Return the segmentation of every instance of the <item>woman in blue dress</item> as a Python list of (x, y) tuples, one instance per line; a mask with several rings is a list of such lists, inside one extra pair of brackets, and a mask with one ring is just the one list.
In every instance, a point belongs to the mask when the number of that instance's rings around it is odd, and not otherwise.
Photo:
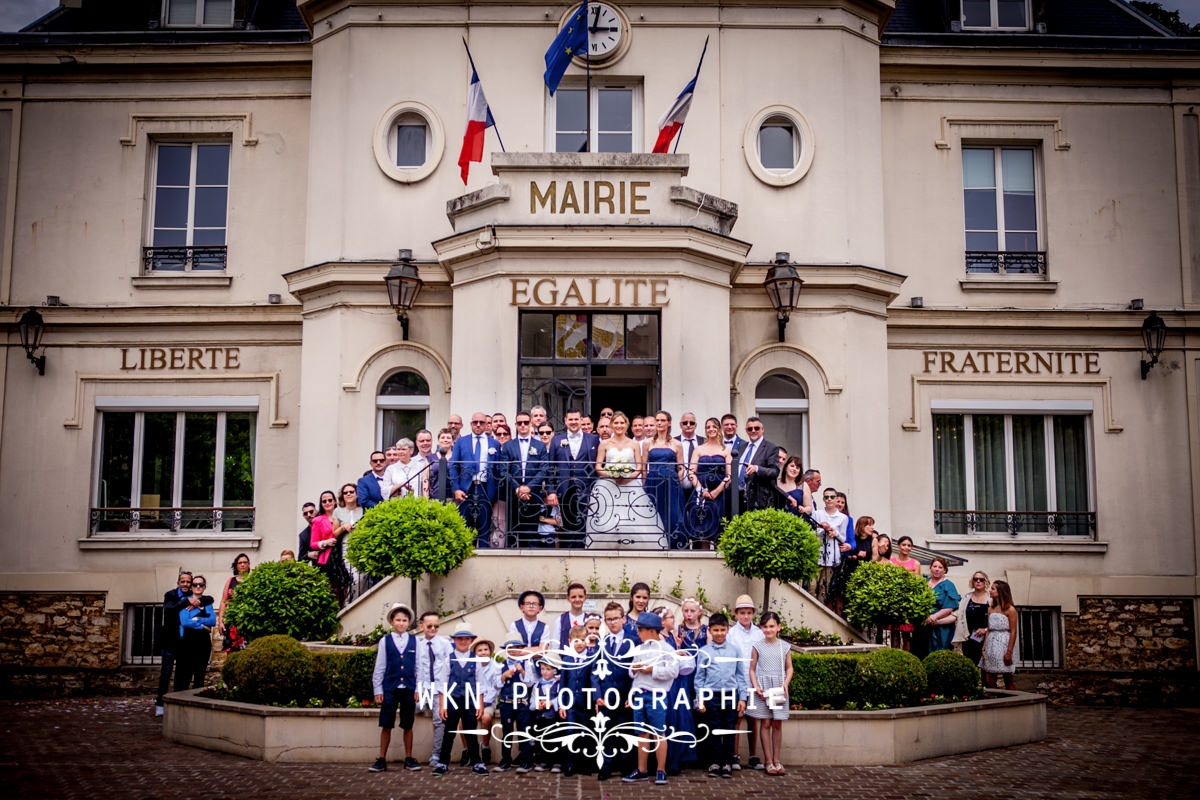
[[(680, 663), (680, 670), (668, 693), (666, 721), (667, 731), (686, 732), (695, 735), (695, 725), (690, 703), (676, 702), (681, 694), (690, 700), (693, 696), (695, 660), (694, 651), (684, 648), (675, 629), (675, 612), (667, 606), (660, 606), (652, 611), (662, 619), (662, 640), (673, 649)], [(678, 775), (683, 768), (694, 764), (697, 759), (695, 743), (668, 740), (667, 749), (667, 775)]]
[(938, 556), (931, 561), (929, 585), (933, 592), (935, 599), (935, 609), (925, 621), (922, 633), (925, 635), (917, 638), (926, 646), (920, 655), (939, 650), (951, 649), (957, 614), (961, 599), (956, 587), (946, 576), (948, 563), (944, 557)]
[(683, 450), (681, 442), (671, 437), (671, 414), (660, 409), (655, 416), (655, 435), (647, 444), (647, 466), (645, 489), (651, 498), (657, 511), (670, 549), (681, 549), (687, 545), (688, 537), (683, 521), (683, 495), (682, 491), (683, 465)]
[(692, 537), (696, 539), (715, 539), (719, 531), (724, 508), (724, 493), (730, 484), (732, 455), (729, 448), (725, 446), (721, 437), (720, 421), (715, 418), (708, 418), (705, 423), (705, 441), (693, 451), (689, 468), (690, 478), (694, 488), (693, 497), (686, 512), (686, 517)]

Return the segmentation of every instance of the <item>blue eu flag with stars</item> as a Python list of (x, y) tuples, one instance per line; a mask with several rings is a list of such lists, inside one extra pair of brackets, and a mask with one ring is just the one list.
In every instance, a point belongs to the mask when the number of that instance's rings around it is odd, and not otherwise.
[(556, 90), (572, 58), (578, 55), (585, 55), (588, 42), (586, 19), (587, 2), (583, 2), (571, 16), (553, 41), (545, 54), (546, 70), (544, 74), (545, 82), (552, 96)]

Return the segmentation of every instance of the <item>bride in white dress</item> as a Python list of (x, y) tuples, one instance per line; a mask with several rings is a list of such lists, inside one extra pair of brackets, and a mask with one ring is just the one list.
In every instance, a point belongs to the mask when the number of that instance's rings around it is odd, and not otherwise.
[(614, 436), (601, 442), (597, 452), (596, 473), (597, 477), (591, 494), (586, 524), (589, 547), (611, 549), (665, 549), (665, 536), (652, 501), (642, 486), (646, 460), (643, 445), (627, 437), (629, 422), (623, 412), (616, 412), (611, 419)]

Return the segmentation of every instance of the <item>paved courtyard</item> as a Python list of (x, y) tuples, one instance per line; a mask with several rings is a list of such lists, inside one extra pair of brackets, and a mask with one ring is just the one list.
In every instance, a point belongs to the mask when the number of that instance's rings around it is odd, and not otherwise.
[(369, 774), (366, 765), (272, 764), (165, 743), (149, 699), (103, 698), (0, 703), (2, 795), (7, 798), (117, 798), (131, 800), (186, 797), (202, 800), (281, 798), (296, 800), (451, 797), (457, 800), (570, 798), (576, 800), (750, 798), (868, 798), (872, 800), (899, 798), (1177, 798), (1200, 797), (1200, 710), (1151, 710), (1050, 707), (1047, 739), (1041, 743), (928, 761), (901, 767), (792, 768), (783, 778), (745, 771), (731, 780), (714, 780), (693, 771), (663, 787), (545, 774), (471, 776), (467, 770), (453, 770), (446, 778), (434, 779), (429, 771)]

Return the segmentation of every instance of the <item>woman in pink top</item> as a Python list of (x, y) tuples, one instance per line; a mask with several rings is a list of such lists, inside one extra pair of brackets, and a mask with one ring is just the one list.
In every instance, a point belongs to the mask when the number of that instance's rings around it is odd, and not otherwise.
[(335, 527), (341, 528), (340, 523), (333, 517), (338, 506), (336, 496), (333, 491), (327, 490), (321, 493), (319, 501), (320, 512), (312, 521), (310, 545), (311, 549), (319, 551), (317, 562), (318, 569), (327, 576), (340, 607), (344, 604), (345, 588), (341, 578), (340, 559), (337, 546), (340, 538), (334, 532)]
[(922, 576), (919, 562), (910, 556), (913, 545), (912, 539), (908, 536), (902, 536), (898, 541), (899, 557), (894, 556), (890, 559), (891, 563), (901, 567), (909, 571), (918, 577)]

